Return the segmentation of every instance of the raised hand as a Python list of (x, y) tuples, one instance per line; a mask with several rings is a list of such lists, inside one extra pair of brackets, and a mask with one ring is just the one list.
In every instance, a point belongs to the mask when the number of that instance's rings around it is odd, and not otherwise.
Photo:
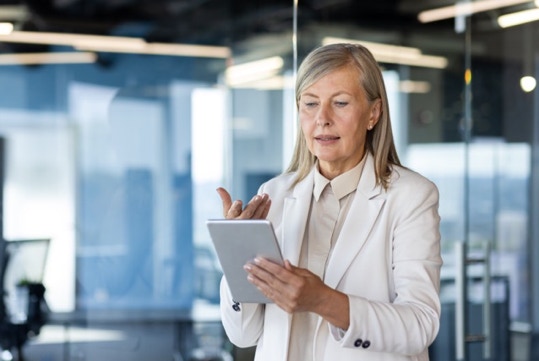
[(271, 200), (267, 194), (255, 195), (244, 208), (241, 200), (233, 201), (229, 193), (226, 189), (219, 187), (217, 191), (223, 203), (223, 216), (227, 219), (264, 219), (267, 217), (271, 204)]

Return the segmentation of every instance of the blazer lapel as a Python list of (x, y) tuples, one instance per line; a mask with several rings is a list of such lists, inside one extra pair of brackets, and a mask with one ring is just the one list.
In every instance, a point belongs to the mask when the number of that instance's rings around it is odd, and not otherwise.
[(358, 185), (357, 190), (340, 234), (329, 260), (325, 277), (325, 283), (331, 287), (336, 288), (349, 266), (361, 249), (373, 227), (376, 220), (385, 201), (383, 194), (383, 189), (379, 184), (377, 186), (374, 171), (374, 158), (369, 154)]
[(308, 176), (295, 186), (292, 195), (289, 197), (285, 198), (283, 216), (283, 231), (282, 236), (283, 242), (282, 247), (284, 257), (288, 259), (293, 265), (298, 265), (301, 249), (301, 245), (303, 241), (311, 200), (313, 189), (313, 169)]

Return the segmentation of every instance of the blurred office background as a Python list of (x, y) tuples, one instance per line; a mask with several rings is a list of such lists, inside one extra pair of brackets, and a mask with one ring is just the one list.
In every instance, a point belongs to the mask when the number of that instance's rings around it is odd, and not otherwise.
[[(0, 313), (0, 359), (37, 361), (98, 360), (252, 360), (252, 349), (240, 350), (231, 346), (221, 328), (218, 310), (220, 269), (205, 226), (206, 219), (222, 216), (216, 186), (228, 186), (234, 198), (251, 199), (261, 182), (283, 171), (290, 159), (296, 127), (293, 82), (298, 63), (314, 47), (334, 41), (365, 42), (382, 66), (388, 89), (394, 133), (403, 163), (436, 181), (439, 188), (444, 263), (442, 285), (443, 314), (440, 335), (431, 348), (431, 360), (539, 360), (539, 134), (539, 99), (536, 87), (539, 41), (539, 3), (531, 0), (370, 0), (0, 0), (0, 128), (2, 265), (5, 310)], [(28, 285), (44, 285), (43, 302), (36, 291)], [(524, 21), (512, 23), (509, 16), (527, 15)]]

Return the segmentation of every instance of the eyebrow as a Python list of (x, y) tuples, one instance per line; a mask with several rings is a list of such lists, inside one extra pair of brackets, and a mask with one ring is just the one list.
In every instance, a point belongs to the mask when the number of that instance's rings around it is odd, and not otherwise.
[[(346, 91), (339, 91), (335, 93), (330, 96), (333, 97), (341, 95), (347, 95), (352, 96), (352, 94)], [(307, 92), (300, 95), (300, 98), (304, 96), (309, 96), (317, 98), (319, 98), (319, 96), (315, 94)]]

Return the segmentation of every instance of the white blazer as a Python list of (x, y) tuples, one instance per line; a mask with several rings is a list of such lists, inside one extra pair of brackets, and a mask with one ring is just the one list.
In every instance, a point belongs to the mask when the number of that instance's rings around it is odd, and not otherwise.
[[(438, 203), (439, 195), (435, 185), (419, 174), (401, 167), (394, 167), (389, 188), (385, 190), (376, 184), (373, 157), (369, 154), (347, 217), (328, 263), (324, 281), (327, 285), (348, 295), (350, 304), (350, 327), (341, 331), (320, 318), (316, 329), (313, 353), (315, 361), (332, 361), (365, 360), (371, 361), (428, 360), (428, 347), (438, 334), (440, 313), (439, 282), (441, 265)], [(240, 348), (257, 345), (255, 361), (286, 361), (292, 316), (275, 305), (243, 304), (235, 307), (224, 277), (221, 284), (221, 312), (224, 329), (231, 342)], [(281, 175), (260, 186), (259, 193), (269, 193), (272, 203), (268, 218), (273, 223), (284, 257), (297, 266), (313, 190), (313, 171), (292, 189), (294, 174)], [(292, 361), (312, 361), (308, 360), (287, 360)]]

